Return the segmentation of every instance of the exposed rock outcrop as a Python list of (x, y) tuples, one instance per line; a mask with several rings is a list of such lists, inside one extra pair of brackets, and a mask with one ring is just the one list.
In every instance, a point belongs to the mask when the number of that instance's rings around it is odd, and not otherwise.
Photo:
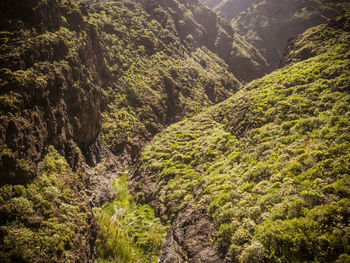
[(163, 252), (159, 260), (164, 263), (180, 263), (185, 262), (204, 263), (229, 262), (229, 259), (223, 259), (217, 247), (213, 246), (211, 235), (215, 233), (214, 227), (211, 221), (203, 215), (206, 211), (199, 211), (194, 208), (184, 208), (175, 220), (172, 226), (168, 232), (167, 240), (163, 248)]

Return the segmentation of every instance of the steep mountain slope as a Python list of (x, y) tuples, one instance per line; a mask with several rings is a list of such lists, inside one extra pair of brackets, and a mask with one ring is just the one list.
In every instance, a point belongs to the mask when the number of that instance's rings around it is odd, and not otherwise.
[(107, 70), (97, 37), (96, 29), (84, 21), (76, 4), (70, 2), (46, 1), (1, 1), (1, 100), (0, 104), (1, 112), (0, 122), (1, 132), (0, 182), (1, 186), (0, 195), (0, 262), (8, 262), (53, 261), (58, 262), (77, 261), (88, 262), (94, 258), (97, 226), (92, 213), (87, 190), (89, 182), (85, 167), (85, 161), (81, 151), (84, 150), (86, 159), (93, 159), (96, 154), (91, 150), (97, 145), (96, 138), (101, 131), (102, 121), (101, 113), (106, 106), (107, 100), (103, 90), (107, 85)]
[(350, 61), (350, 16), (348, 15), (333, 22), (313, 28), (289, 43), (289, 52), (284, 60), (284, 67), (250, 84), (226, 101), (196, 116), (172, 125), (158, 135), (146, 146), (130, 180), (130, 185), (141, 201), (151, 203), (162, 220), (171, 224), (160, 262), (347, 262), (350, 257), (349, 231), (350, 199), (349, 185), (350, 149), (349, 135), (350, 119), (349, 113)]
[(269, 64), (272, 70), (277, 68), (284, 51), (288, 39), (302, 33), (307, 29), (325, 22), (334, 17), (341, 14), (345, 6), (349, 7), (348, 1), (304, 0), (279, 1), (275, 0), (224, 0), (216, 4), (213, 8), (220, 16), (225, 18), (232, 23), (237, 33), (243, 36), (245, 40), (255, 47), (262, 53)]
[(107, 71), (97, 38), (96, 29), (83, 21), (77, 6), (70, 4), (63, 5), (51, 0), (48, 5), (43, 2), (29, 1), (18, 1), (14, 3), (3, 3), (1, 30), (1, 59), (2, 63), (1, 74), (1, 140), (2, 150), (8, 154), (2, 154), (0, 183), (22, 183), (32, 179), (36, 171), (34, 164), (43, 159), (45, 152), (44, 148), (50, 144), (63, 150), (74, 152), (74, 144), (78, 144), (82, 148), (87, 148), (95, 141), (98, 134), (101, 130), (101, 113), (107, 101), (102, 89), (107, 87), (106, 80)]
[[(0, 262), (44, 261), (67, 262), (92, 262), (96, 256), (97, 225), (92, 207), (112, 199), (114, 195), (112, 181), (121, 170), (132, 162), (146, 142), (167, 125), (200, 112), (204, 108), (228, 98), (241, 87), (238, 79), (247, 81), (265, 73), (266, 63), (256, 50), (233, 33), (232, 28), (196, 1), (85, 1), (80, 5), (73, 1), (58, 0), (30, 1), (0, 1), (1, 22), (0, 27), (1, 90), (0, 99), (0, 146), (1, 150), (0, 163)], [(119, 202), (133, 204), (133, 218), (145, 218), (149, 224), (136, 228), (131, 240), (126, 237), (126, 242), (132, 243), (138, 241), (141, 252), (156, 254), (162, 242), (147, 236), (154, 226), (159, 226), (150, 208), (132, 203), (129, 197)], [(110, 217), (117, 212), (112, 206), (109, 217), (96, 211), (100, 223), (108, 221), (113, 228), (118, 222)], [(218, 50), (227, 63), (213, 52)], [(116, 232), (125, 231), (117, 225)], [(110, 252), (102, 251), (103, 256)], [(115, 185), (118, 189), (119, 178)]]
[[(285, 260), (292, 254), (297, 260), (342, 261), (348, 257), (348, 176), (348, 123), (348, 101), (349, 23), (346, 17), (327, 26), (314, 29), (290, 43), (289, 52), (281, 62), (286, 68), (246, 86), (241, 92), (241, 84), (266, 74), (267, 64), (261, 53), (235, 32), (230, 25), (196, 0), (22, 0), (10, 1), (0, 0), (0, 132), (0, 262), (95, 262), (97, 258), (101, 262), (155, 262), (160, 253), (169, 224), (171, 224), (162, 258), (165, 262), (187, 261), (218, 262), (239, 260), (243, 262)], [(136, 196), (128, 194), (127, 174), (147, 142), (169, 125), (185, 119), (157, 137), (144, 151), (139, 162), (133, 169), (130, 185)], [(197, 116), (203, 110), (232, 96), (230, 100)]]
[[(106, 60), (112, 76), (113, 83), (107, 93), (111, 101), (104, 116), (103, 138), (108, 144), (112, 144), (111, 148), (114, 153), (120, 155), (130, 154), (130, 160), (135, 157), (144, 143), (165, 126), (179, 120), (183, 117), (192, 115), (199, 112), (203, 107), (222, 101), (238, 89), (239, 85), (237, 79), (247, 81), (262, 75), (266, 72), (267, 65), (263, 58), (255, 49), (233, 33), (232, 28), (212, 12), (200, 5), (199, 1), (119, 1), (98, 1), (88, 7), (86, 19), (97, 27), (100, 34), (100, 40), (106, 55)], [(211, 52), (216, 52), (223, 60)]]
[(228, 70), (227, 65), (209, 50), (197, 48), (179, 37), (174, 21), (169, 14), (159, 7), (158, 11), (159, 21), (155, 20), (157, 15), (149, 15), (140, 3), (132, 2), (101, 1), (92, 5), (86, 18), (91, 23), (95, 24), (101, 34), (100, 39), (106, 55), (106, 61), (112, 75), (113, 83), (107, 92), (110, 100), (107, 110), (104, 114), (102, 137), (114, 153), (126, 157), (130, 155), (128, 162), (136, 156), (143, 144), (166, 125), (179, 120), (183, 117), (197, 113), (205, 106), (211, 105), (226, 98), (239, 88), (239, 82)]
[[(267, 65), (260, 53), (246, 42), (238, 35), (234, 33), (231, 27), (213, 13), (202, 6), (198, 0), (184, 1), (186, 0), (180, 0), (176, 1), (158, 1), (166, 6), (170, 13), (175, 12), (175, 18), (180, 21), (177, 27), (180, 37), (184, 36), (188, 37), (188, 33), (192, 35), (196, 41), (200, 40), (199, 45), (205, 45), (211, 50), (217, 53), (229, 66), (234, 75), (240, 80), (249, 81), (260, 76), (263, 76), (267, 69)], [(193, 30), (195, 24), (199, 25), (199, 29)], [(182, 7), (183, 8), (174, 8), (175, 5)]]

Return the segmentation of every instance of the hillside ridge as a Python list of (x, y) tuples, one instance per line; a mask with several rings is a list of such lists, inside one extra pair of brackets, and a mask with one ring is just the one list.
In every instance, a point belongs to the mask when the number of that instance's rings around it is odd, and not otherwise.
[[(348, 260), (349, 246), (345, 237), (348, 232), (348, 221), (349, 183), (348, 173), (349, 169), (349, 73), (349, 15), (325, 25), (310, 29), (290, 43), (284, 67), (260, 79), (253, 81), (226, 101), (212, 107), (198, 115), (171, 126), (159, 134), (144, 148), (140, 161), (134, 168), (129, 185), (134, 193), (142, 192), (146, 199), (155, 209), (157, 215), (171, 225), (161, 258), (162, 262), (182, 262), (188, 257), (194, 262), (271, 262), (288, 261), (292, 258), (297, 261), (342, 262)], [(306, 48), (308, 56), (300, 56)]]

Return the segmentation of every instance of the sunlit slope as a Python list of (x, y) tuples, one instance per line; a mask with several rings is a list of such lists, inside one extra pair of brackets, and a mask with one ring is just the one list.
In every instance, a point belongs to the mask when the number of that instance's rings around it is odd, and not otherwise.
[[(289, 61), (293, 61), (292, 56), (309, 46), (313, 53), (310, 58), (295, 57), (295, 62), (251, 83), (228, 100), (192, 118), (173, 125), (157, 136), (142, 152), (142, 157), (130, 183), (141, 202), (145, 200), (152, 204), (161, 218), (172, 223), (161, 259), (166, 263), (183, 258), (206, 260), (210, 258), (224, 262), (348, 262), (350, 255), (349, 238), (350, 190), (349, 166), (350, 154), (350, 105), (349, 16), (328, 25), (310, 29), (291, 46), (289, 53)], [(195, 244), (188, 233), (197, 238)]]

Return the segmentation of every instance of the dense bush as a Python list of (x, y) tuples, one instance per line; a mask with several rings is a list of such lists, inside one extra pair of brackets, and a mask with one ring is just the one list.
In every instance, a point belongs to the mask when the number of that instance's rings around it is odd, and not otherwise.
[(66, 262), (79, 260), (78, 255), (74, 252), (80, 249), (90, 249), (90, 244), (91, 240), (86, 240), (86, 233), (94, 227), (91, 210), (87, 207), (83, 198), (75, 187), (81, 188), (82, 182), (75, 181), (75, 186), (72, 186), (69, 182), (73, 180), (79, 174), (74, 174), (69, 167), (65, 159), (51, 146), (48, 153), (40, 165), (40, 175), (36, 181), (26, 186), (20, 185), (5, 185), (0, 188), (0, 209), (1, 213), (0, 220), (1, 225), (0, 238), (0, 262), (28, 262), (35, 261)]

